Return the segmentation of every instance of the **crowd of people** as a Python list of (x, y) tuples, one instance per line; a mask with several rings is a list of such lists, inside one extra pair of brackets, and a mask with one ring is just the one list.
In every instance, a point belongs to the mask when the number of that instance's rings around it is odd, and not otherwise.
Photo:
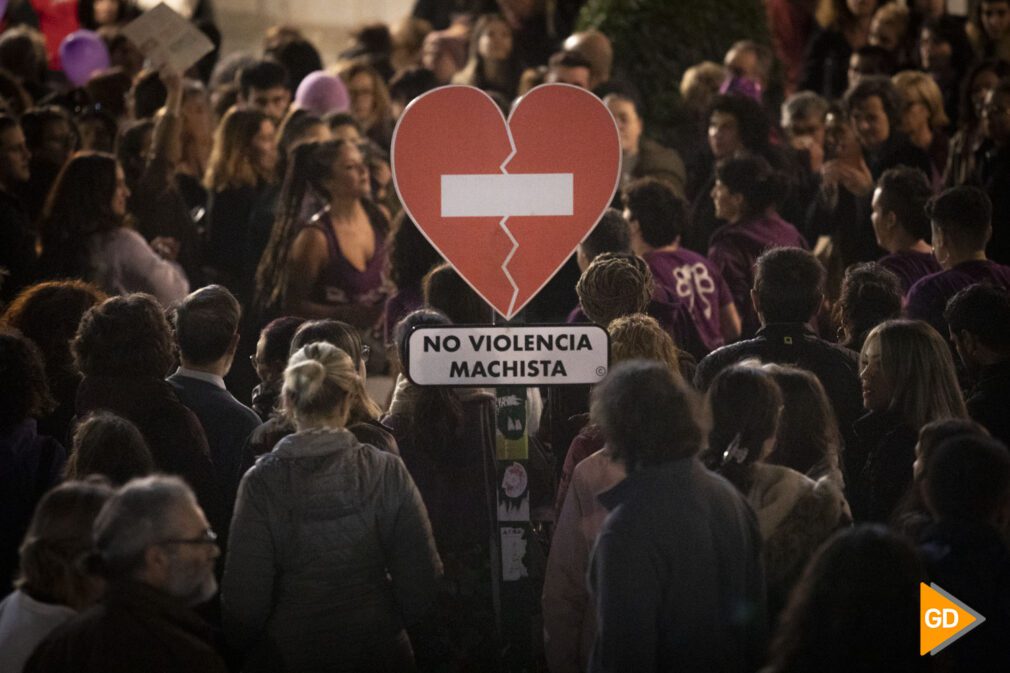
[[(494, 671), (502, 663), (494, 468), (496, 401), (492, 390), (418, 386), (405, 376), (409, 333), (418, 326), (489, 324), (494, 313), (427, 240), (398, 202), (388, 161), (395, 123), (411, 99), (451, 82), (480, 87), (507, 112), (525, 93), (544, 82), (583, 87), (597, 95), (615, 118), (622, 152), (620, 189), (599, 223), (520, 317), (529, 324), (594, 322), (609, 331), (611, 371), (595, 386), (546, 386), (526, 390), (531, 513), (543, 534), (526, 539), (530, 583), (540, 595), (532, 670), (573, 671), (1010, 671), (1010, 155), (1010, 0), (978, 0), (959, 18), (937, 0), (765, 0), (772, 45), (746, 40), (729, 45), (722, 63), (677, 64), (684, 127), (647, 134), (643, 102), (605, 33), (572, 30), (577, 2), (422, 0), (402, 23), (364, 25), (340, 54), (325, 54), (294, 26), (271, 27), (257, 53), (209, 54), (186, 72), (150, 68), (120, 29), (141, 10), (128, 0), (10, 1), (0, 24), (0, 671)], [(983, 624), (935, 657), (919, 657), (919, 582), (935, 583), (986, 617)], [(77, 87), (60, 72), (58, 42), (78, 26), (99, 32), (111, 64)], [(211, 2), (175, 3), (219, 46)], [(389, 399), (374, 399), (365, 384), (370, 374), (395, 380)]]

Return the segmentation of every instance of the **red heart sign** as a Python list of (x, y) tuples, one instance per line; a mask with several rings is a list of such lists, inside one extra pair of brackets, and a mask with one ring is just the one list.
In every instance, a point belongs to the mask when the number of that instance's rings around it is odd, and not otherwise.
[(431, 243), (480, 296), (508, 320), (518, 313), (548, 282), (597, 223), (614, 196), (620, 177), (621, 149), (615, 122), (605, 105), (590, 92), (570, 85), (553, 84), (537, 87), (524, 96), (506, 121), (494, 101), (480, 89), (466, 86), (445, 86), (418, 97), (406, 108), (395, 130), (392, 147), (393, 181), (405, 209)]

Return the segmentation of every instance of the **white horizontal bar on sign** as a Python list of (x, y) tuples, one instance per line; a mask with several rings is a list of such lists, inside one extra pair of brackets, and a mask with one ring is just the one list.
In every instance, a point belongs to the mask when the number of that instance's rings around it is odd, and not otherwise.
[(442, 175), (441, 180), (441, 217), (500, 217), (523, 216), (571, 216), (573, 212), (573, 173), (553, 173), (549, 174), (486, 174)]

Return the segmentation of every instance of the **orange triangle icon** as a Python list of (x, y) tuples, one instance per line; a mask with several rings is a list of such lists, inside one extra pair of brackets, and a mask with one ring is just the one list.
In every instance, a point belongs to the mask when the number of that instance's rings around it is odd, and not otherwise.
[(934, 655), (985, 621), (984, 617), (935, 584), (928, 586), (924, 583), (920, 583), (920, 655), (930, 654)]

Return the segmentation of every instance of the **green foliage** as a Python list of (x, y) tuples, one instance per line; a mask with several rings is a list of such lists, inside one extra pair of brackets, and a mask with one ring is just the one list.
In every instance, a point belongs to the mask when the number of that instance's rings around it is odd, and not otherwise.
[(702, 60), (721, 62), (730, 45), (741, 38), (766, 43), (770, 40), (762, 0), (588, 0), (579, 17), (579, 29), (596, 28), (612, 39), (615, 56), (615, 69), (640, 90), (645, 108), (645, 119), (651, 134), (667, 142), (683, 118), (678, 87), (683, 71)]

